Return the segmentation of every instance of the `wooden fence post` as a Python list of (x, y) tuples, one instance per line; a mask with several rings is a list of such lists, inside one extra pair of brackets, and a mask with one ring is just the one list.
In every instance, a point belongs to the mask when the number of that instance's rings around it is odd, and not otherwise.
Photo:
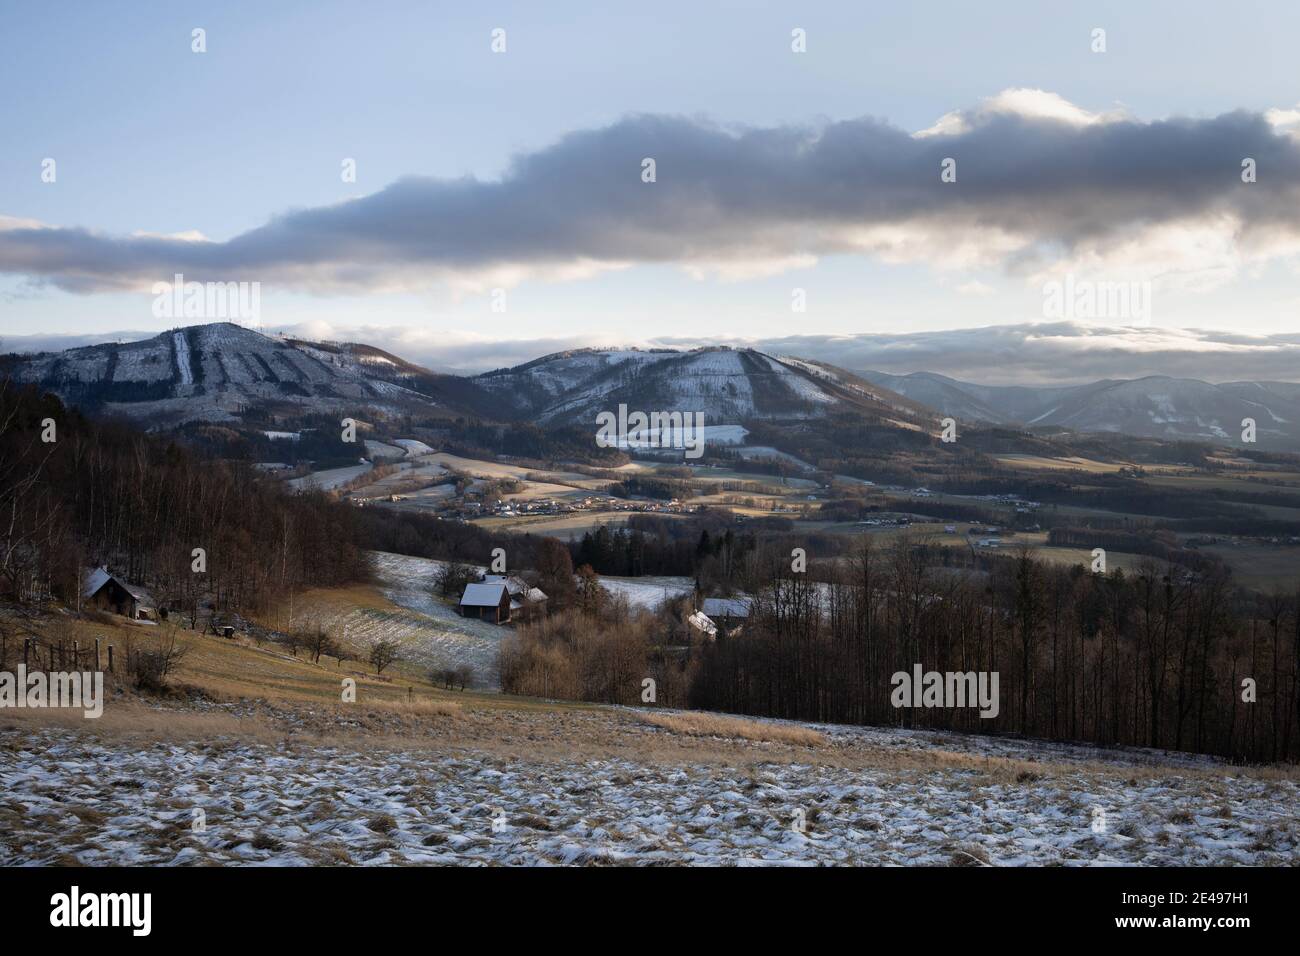
[(95, 670), (98, 671), (101, 669), (101, 643), (100, 638), (96, 637), (95, 640)]
[(107, 654), (108, 668), (109, 672), (114, 672), (114, 652), (113, 645), (109, 644), (107, 647)]

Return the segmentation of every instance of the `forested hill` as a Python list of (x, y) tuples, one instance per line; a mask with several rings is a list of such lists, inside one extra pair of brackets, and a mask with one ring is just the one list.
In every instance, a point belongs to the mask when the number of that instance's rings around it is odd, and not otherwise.
[[(357, 544), (352, 510), (321, 495), (290, 496), (243, 463), (206, 460), (169, 440), (144, 433), (128, 424), (89, 418), (34, 388), (3, 384), (0, 393), (0, 592), (22, 601), (50, 596), (76, 606), (83, 569), (106, 563), (134, 583), (148, 584), (158, 601), (177, 600), (201, 591), (224, 605), (252, 607), (298, 588), (337, 585), (367, 577), (366, 558)], [(207, 571), (200, 576), (192, 570), (195, 548), (203, 548)]]

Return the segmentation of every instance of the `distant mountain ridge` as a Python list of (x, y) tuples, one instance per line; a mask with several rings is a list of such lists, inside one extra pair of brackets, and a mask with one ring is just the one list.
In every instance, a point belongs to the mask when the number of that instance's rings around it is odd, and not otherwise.
[(632, 410), (702, 412), (708, 424), (739, 424), (749, 420), (798, 421), (851, 411), (907, 428), (934, 427), (934, 415), (914, 402), (830, 365), (718, 345), (694, 350), (579, 349), (547, 355), (521, 365), (469, 377), (436, 373), (365, 344), (317, 342), (265, 334), (227, 322), (179, 328), (137, 342), (96, 344), (62, 351), (7, 356), (4, 370), (20, 381), (32, 382), (86, 408), (126, 415), (165, 427), (191, 421), (234, 422), (250, 410), (269, 411), (279, 418), (327, 412), (388, 416), (410, 414), (595, 427), (597, 413), (625, 404)]
[(297, 415), (322, 414), (477, 418), (490, 421), (595, 426), (596, 416), (624, 404), (631, 410), (701, 412), (709, 425), (766, 421), (793, 424), (849, 413), (891, 427), (934, 432), (940, 417), (1023, 427), (1124, 434), (1166, 440), (1194, 440), (1241, 446), (1242, 419), (1255, 419), (1259, 450), (1300, 451), (1300, 384), (1268, 381), (1213, 384), (1195, 379), (1156, 376), (1049, 387), (980, 385), (929, 372), (900, 375), (875, 371), (853, 373), (825, 363), (743, 347), (711, 346), (691, 350), (594, 348), (558, 352), (515, 366), (471, 376), (439, 374), (367, 344), (310, 341), (266, 334), (227, 322), (178, 328), (137, 342), (96, 344), (62, 351), (5, 356), (0, 372), (54, 391), (67, 402), (168, 427), (192, 421), (237, 422), (253, 409), (287, 421)]
[(71, 403), (168, 425), (192, 421), (234, 421), (255, 405), (286, 412), (369, 411), (387, 415), (410, 411), (450, 413), (458, 409), (464, 379), (436, 374), (374, 347), (355, 344), (319, 343), (271, 336), (230, 323), (213, 323), (177, 329), (138, 342), (97, 344), (63, 351), (11, 356), (6, 361), (7, 370), (18, 380), (39, 384)]
[(1256, 422), (1257, 449), (1300, 450), (1300, 384), (1281, 382), (1231, 382), (1217, 385), (1195, 379), (1154, 376), (1124, 380), (1105, 380), (1074, 386), (1040, 387), (979, 385), (924, 371), (903, 375), (863, 370), (861, 377), (955, 418), (1027, 426), (1054, 426), (1081, 432), (1107, 432), (1170, 440), (1199, 440), (1242, 446), (1242, 420), (1249, 418)]
[(630, 409), (700, 411), (709, 423), (735, 423), (758, 419), (787, 421), (822, 417), (837, 411), (854, 411), (908, 425), (934, 416), (916, 403), (833, 366), (763, 353), (753, 349), (716, 346), (692, 350), (584, 349), (555, 353), (515, 367), (477, 375), (473, 380), (477, 386), (508, 404), (514, 416), (555, 424), (593, 422), (597, 413), (625, 403)]

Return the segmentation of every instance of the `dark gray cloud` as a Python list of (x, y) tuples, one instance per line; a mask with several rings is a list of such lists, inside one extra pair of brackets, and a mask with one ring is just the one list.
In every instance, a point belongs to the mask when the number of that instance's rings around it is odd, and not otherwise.
[[(953, 264), (958, 244), (989, 261), (1022, 271), (1130, 242), (1155, 227), (1197, 221), (1225, 224), (1233, 245), (1259, 255), (1293, 242), (1300, 216), (1300, 145), (1258, 113), (1239, 111), (1212, 118), (1151, 121), (1086, 115), (1048, 93), (1028, 92), (1009, 106), (969, 111), (938, 135), (917, 136), (880, 120), (865, 118), (813, 126), (733, 128), (679, 116), (633, 115), (605, 128), (573, 132), (547, 148), (516, 157), (501, 180), (405, 178), (370, 196), (330, 206), (284, 212), (260, 227), (221, 242), (121, 235), (0, 220), (0, 269), (77, 292), (137, 286), (184, 273), (188, 279), (264, 281), (304, 288), (411, 288), (442, 279), (607, 267), (628, 263), (745, 264), (855, 251)], [(1241, 182), (1241, 160), (1248, 155), (1258, 161), (1259, 182), (1248, 186)], [(957, 183), (940, 182), (941, 161), (957, 159)], [(642, 158), (657, 162), (657, 183), (641, 182)], [(1024, 99), (1047, 109), (1023, 109)]]

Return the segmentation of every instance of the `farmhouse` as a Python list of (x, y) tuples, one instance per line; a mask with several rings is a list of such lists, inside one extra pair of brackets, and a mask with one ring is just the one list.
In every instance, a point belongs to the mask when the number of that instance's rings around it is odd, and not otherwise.
[(86, 572), (83, 588), (83, 599), (88, 606), (129, 618), (151, 620), (157, 618), (157, 608), (150, 594), (141, 587), (129, 584), (101, 567)]
[(719, 632), (730, 635), (738, 632), (739, 628), (749, 617), (752, 606), (752, 599), (748, 597), (738, 597), (736, 598), (705, 598), (700, 609), (703, 613), (716, 627)]
[(511, 613), (511, 597), (506, 585), (498, 581), (473, 583), (467, 585), (460, 601), (459, 609), (462, 616), (473, 616), (499, 624), (509, 622)]
[(539, 588), (532, 587), (522, 578), (516, 575), (505, 575), (487, 574), (482, 581), (486, 584), (503, 584), (509, 593), (511, 600), (510, 608), (512, 617), (530, 618), (544, 615), (549, 596)]

